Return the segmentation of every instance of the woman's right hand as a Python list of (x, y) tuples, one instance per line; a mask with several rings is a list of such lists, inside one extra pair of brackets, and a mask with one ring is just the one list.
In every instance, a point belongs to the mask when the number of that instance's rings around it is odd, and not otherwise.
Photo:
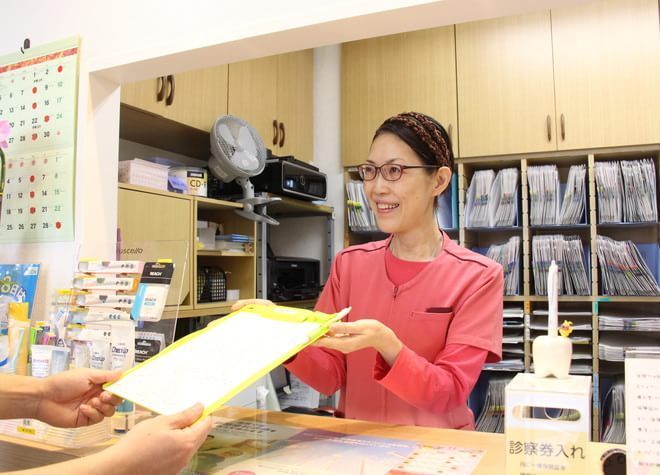
[(275, 305), (272, 301), (265, 299), (243, 299), (237, 301), (232, 305), (231, 310), (234, 311), (240, 310), (242, 307), (253, 304), (270, 306)]
[(100, 454), (107, 455), (111, 458), (107, 461), (118, 469), (112, 473), (123, 474), (149, 473), (166, 474), (178, 474), (191, 459), (205, 440), (212, 426), (210, 417), (206, 417), (196, 422), (203, 412), (203, 406), (199, 403), (179, 413), (167, 416), (158, 416), (139, 423), (116, 444)]

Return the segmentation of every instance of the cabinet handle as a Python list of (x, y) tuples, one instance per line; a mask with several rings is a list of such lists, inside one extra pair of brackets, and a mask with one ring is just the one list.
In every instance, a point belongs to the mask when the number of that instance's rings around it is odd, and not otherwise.
[(547, 129), (547, 138), (549, 142), (550, 142), (552, 138), (551, 129), (551, 118), (549, 114), (548, 113), (546, 121)]
[(175, 83), (173, 75), (168, 75), (167, 77), (167, 81), (169, 88), (169, 93), (166, 99), (165, 100), (166, 105), (168, 106), (172, 105), (174, 99), (175, 87)]
[(565, 139), (565, 118), (563, 112), (560, 116), (561, 137), (562, 141), (566, 140)]
[(165, 76), (161, 76), (157, 78), (157, 102), (158, 102), (162, 101), (165, 97)]
[(272, 143), (275, 147), (277, 145), (278, 141), (278, 124), (277, 120), (274, 119), (272, 122), (273, 130), (273, 136)]
[(283, 147), (283, 146), (285, 142), (285, 128), (283, 123), (281, 122), (280, 121), (279, 126), (280, 136), (279, 147)]
[(453, 143), (453, 125), (450, 123), (448, 126), (447, 130), (447, 134), (449, 138), (451, 143)]

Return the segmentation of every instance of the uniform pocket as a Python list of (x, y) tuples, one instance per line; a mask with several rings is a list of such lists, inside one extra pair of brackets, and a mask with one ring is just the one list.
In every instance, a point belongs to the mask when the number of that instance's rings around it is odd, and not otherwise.
[(444, 348), (449, 326), (453, 318), (453, 312), (440, 313), (436, 312), (411, 312), (403, 332), (403, 336), (402, 341), (412, 350), (429, 361), (433, 361), (439, 352)]

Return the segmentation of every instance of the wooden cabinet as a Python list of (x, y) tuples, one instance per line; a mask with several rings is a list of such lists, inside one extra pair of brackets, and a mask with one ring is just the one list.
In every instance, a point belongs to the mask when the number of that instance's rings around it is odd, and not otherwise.
[(365, 162), (373, 135), (378, 126), (387, 118), (398, 113), (413, 110), (425, 113), (435, 118), (446, 127), (453, 141), (454, 154), (458, 153), (457, 136), (457, 120), (454, 27), (450, 26), (347, 43), (342, 46), (342, 162), (345, 167)]
[(257, 129), (265, 145), (277, 155), (294, 155), (297, 159), (309, 162), (313, 161), (313, 50), (304, 50), (296, 52), (252, 60), (229, 65), (229, 76), (228, 113), (243, 118)]
[(552, 10), (552, 29), (558, 136), (558, 146), (560, 150), (654, 143), (660, 142), (660, 46), (658, 0), (609, 0)]
[(225, 289), (238, 289), (242, 298), (254, 298), (256, 294), (256, 259), (254, 251), (242, 252), (198, 249), (196, 224), (199, 219), (221, 223), (226, 233), (239, 233), (255, 238), (256, 226), (254, 222), (238, 216), (234, 211), (243, 206), (238, 203), (166, 192), (134, 185), (120, 184), (118, 198), (118, 224), (121, 234), (122, 258), (149, 260), (161, 258), (172, 258), (176, 266), (173, 281), (163, 318), (177, 316), (181, 318), (230, 313), (232, 301), (198, 302), (197, 272), (201, 267), (221, 268), (226, 274)]
[(458, 112), (460, 120), (459, 142), (462, 157), (556, 150), (555, 116), (550, 11), (456, 25), (456, 49), (458, 96)]
[(216, 118), (227, 113), (227, 82), (228, 66), (221, 66), (143, 81), (122, 86), (121, 97), (122, 102), (138, 108), (196, 128), (208, 132), (211, 128)]
[(654, 0), (608, 0), (527, 15), (456, 25), (457, 75), (461, 157), (467, 157), (657, 143), (660, 139), (660, 39), (658, 33), (658, 3)]
[(122, 259), (155, 260), (165, 258), (172, 258), (176, 267), (166, 305), (171, 306), (180, 305), (184, 308), (192, 308), (192, 271), (190, 263), (191, 242), (193, 238), (191, 227), (193, 210), (191, 201), (187, 196), (170, 193), (160, 192), (146, 188), (121, 184), (118, 191), (118, 225), (120, 233)]

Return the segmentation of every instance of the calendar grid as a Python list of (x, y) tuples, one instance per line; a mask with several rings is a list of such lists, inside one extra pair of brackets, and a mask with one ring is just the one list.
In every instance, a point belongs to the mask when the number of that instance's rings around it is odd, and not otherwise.
[(76, 133), (79, 38), (72, 38), (58, 42), (0, 58), (0, 120), (6, 120), (11, 128), (5, 152), (5, 182), (0, 213), (0, 243), (71, 241), (74, 237), (75, 142)]

